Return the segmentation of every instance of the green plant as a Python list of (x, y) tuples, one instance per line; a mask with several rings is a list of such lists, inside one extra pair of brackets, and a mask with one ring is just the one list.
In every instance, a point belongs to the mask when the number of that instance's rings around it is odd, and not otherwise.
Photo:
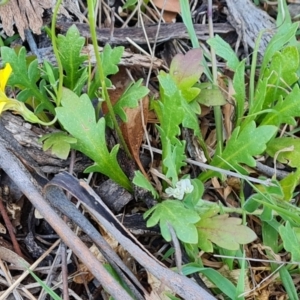
[[(1, 55), (3, 60), (13, 71), (11, 77), (9, 72), (3, 69), (2, 98), (2, 110), (12, 109), (23, 115), (25, 119), (31, 122), (45, 124), (48, 119), (47, 114), (52, 113), (55, 117), (52, 123), (58, 121), (68, 133), (55, 133), (46, 135), (39, 140), (44, 143), (44, 150), (51, 148), (53, 153), (62, 158), (66, 158), (71, 148), (78, 150), (87, 155), (94, 161), (94, 165), (86, 169), (86, 172), (100, 172), (106, 175), (128, 190), (132, 190), (131, 184), (119, 165), (117, 160), (118, 144), (109, 152), (106, 145), (105, 130), (106, 124), (116, 129), (126, 151), (127, 149), (116, 119), (116, 113), (125, 123), (127, 118), (124, 112), (125, 106), (130, 108), (138, 106), (138, 100), (147, 95), (148, 89), (141, 85), (141, 80), (129, 86), (113, 109), (108, 96), (107, 88), (112, 86), (108, 76), (118, 72), (117, 65), (120, 61), (124, 48), (120, 47), (112, 48), (108, 45), (104, 47), (103, 52), (99, 56), (97, 42), (93, 41), (96, 45), (97, 71), (93, 79), (88, 71), (88, 57), (80, 54), (85, 43), (75, 26), (71, 26), (65, 36), (60, 35), (56, 38), (52, 33), (53, 46), (57, 55), (58, 67), (56, 67), (46, 60), (40, 70), (36, 59), (27, 60), (25, 49), (21, 48), (19, 52), (7, 47), (1, 47)], [(17, 89), (17, 100), (6, 97), (4, 89), (8, 78), (8, 85)], [(107, 103), (110, 112), (105, 116), (98, 119), (103, 101)], [(90, 99), (96, 97), (102, 100), (97, 107), (96, 112)], [(87, 85), (88, 89), (86, 94), (82, 94), (82, 88)], [(24, 103), (31, 106), (34, 112), (26, 109)], [(95, 27), (92, 19), (91, 27)], [(73, 47), (66, 47), (72, 43)], [(40, 116), (41, 120), (36, 117)]]
[[(298, 256), (298, 234), (300, 225), (299, 209), (288, 202), (294, 197), (295, 189), (299, 182), (298, 141), (296, 137), (276, 137), (280, 126), (287, 124), (294, 126), (297, 124), (295, 118), (300, 117), (299, 102), (299, 44), (295, 38), (298, 23), (292, 24), (285, 5), (282, 5), (284, 11), (279, 12), (277, 22), (280, 26), (267, 48), (260, 67), (256, 87), (254, 82), (256, 69), (256, 61), (259, 39), (254, 53), (250, 77), (249, 91), (247, 91), (245, 81), (245, 60), (239, 61), (231, 47), (218, 37), (212, 38), (208, 42), (217, 55), (224, 58), (228, 67), (234, 72), (233, 85), (235, 92), (234, 98), (236, 103), (235, 118), (235, 127), (224, 148), (216, 152), (209, 165), (228, 170), (232, 170), (247, 176), (249, 171), (243, 166), (256, 167), (255, 156), (267, 154), (296, 169), (288, 177), (278, 181), (274, 179), (269, 186), (253, 186), (255, 193), (246, 201), (241, 202), (242, 208), (234, 211), (242, 214), (243, 218), (230, 218), (226, 213), (227, 208), (201, 200), (203, 193), (203, 183), (214, 177), (225, 178), (222, 172), (209, 170), (199, 175), (198, 180), (193, 179), (189, 182), (195, 188), (188, 191), (181, 189), (181, 169), (185, 164), (185, 142), (180, 140), (181, 126), (193, 129), (196, 136), (199, 132), (193, 114), (197, 113), (197, 107), (192, 100), (209, 105), (219, 105), (220, 101), (209, 103), (209, 97), (198, 90), (198, 96), (195, 88), (203, 87), (205, 85), (195, 85), (195, 81), (191, 80), (189, 85), (180, 85), (175, 76), (184, 77), (189, 82), (189, 77), (180, 66), (179, 61), (188, 68), (196, 65), (201, 59), (200, 54), (193, 50), (195, 60), (189, 60), (192, 54), (188, 52), (184, 59), (175, 56), (170, 68), (170, 74), (160, 73), (159, 77), (161, 99), (153, 104), (161, 125), (157, 127), (160, 134), (162, 146), (162, 170), (165, 180), (171, 187), (164, 185), (168, 200), (162, 200), (137, 172), (134, 183), (151, 191), (161, 202), (144, 214), (149, 226), (160, 224), (162, 234), (166, 240), (171, 241), (168, 224), (172, 225), (179, 239), (185, 243), (197, 244), (200, 249), (206, 252), (217, 251), (214, 245), (229, 250), (238, 250), (240, 244), (248, 243), (256, 238), (255, 233), (246, 226), (245, 220), (246, 214), (256, 214), (267, 226), (263, 226), (263, 234), (266, 238), (270, 233), (276, 239), (271, 248), (277, 253), (276, 246), (281, 238), (285, 249), (291, 253), (295, 262), (299, 261)], [(283, 266), (279, 273), (290, 297), (295, 299), (296, 291), (293, 287), (289, 268)], [(194, 245), (185, 246), (191, 258), (198, 251)], [(280, 222), (274, 227), (274, 215), (280, 216)], [(188, 115), (192, 116), (188, 125), (183, 118)], [(235, 299), (238, 295), (233, 295), (227, 290), (226, 295)], [(198, 80), (199, 76), (195, 71), (193, 79)], [(173, 76), (174, 64), (177, 75)], [(244, 276), (241, 272), (240, 284)], [(242, 264), (243, 271), (248, 267)], [(221, 289), (221, 281), (217, 288)], [(244, 290), (240, 285), (240, 293)], [(187, 223), (183, 229), (182, 223)], [(176, 199), (171, 200), (170, 196)]]
[[(144, 213), (148, 226), (159, 224), (162, 235), (167, 241), (171, 240), (170, 226), (172, 226), (178, 238), (182, 242), (192, 262), (183, 267), (184, 275), (199, 271), (215, 284), (216, 288), (232, 300), (244, 294), (244, 281), (248, 267), (241, 245), (249, 243), (256, 239), (256, 234), (247, 225), (246, 215), (256, 215), (262, 221), (262, 237), (264, 244), (271, 249), (266, 252), (270, 259), (282, 249), (290, 252), (294, 262), (299, 262), (300, 222), (300, 209), (289, 202), (295, 197), (300, 178), (300, 148), (299, 139), (291, 134), (282, 136), (278, 134), (282, 125), (298, 126), (296, 118), (300, 117), (299, 58), (300, 46), (295, 37), (298, 25), (290, 20), (286, 6), (281, 0), (277, 21), (278, 29), (257, 66), (258, 48), (262, 32), (258, 38), (252, 58), (248, 86), (245, 79), (246, 60), (240, 61), (229, 45), (219, 37), (209, 39), (213, 67), (211, 73), (207, 66), (192, 25), (188, 1), (180, 1), (183, 19), (189, 32), (194, 49), (185, 54), (176, 55), (172, 61), (169, 73), (162, 71), (158, 75), (160, 98), (152, 101), (151, 105), (160, 121), (156, 128), (159, 134), (162, 150), (161, 174), (163, 192), (158, 192), (147, 178), (137, 171), (133, 183), (150, 191), (159, 203)], [(94, 1), (88, 1), (90, 29), (97, 63), (96, 71), (92, 74), (88, 57), (81, 54), (84, 42), (76, 27), (72, 26), (65, 35), (54, 36), (54, 24), (50, 33), (59, 66), (46, 62), (39, 68), (37, 60), (26, 57), (25, 49), (12, 49), (1, 46), (1, 55), (6, 67), (0, 71), (0, 112), (9, 109), (21, 114), (25, 119), (33, 123), (48, 124), (49, 116), (53, 116), (53, 122), (64, 131), (47, 135), (41, 138), (44, 150), (51, 148), (58, 157), (67, 158), (70, 149), (76, 149), (91, 158), (94, 164), (84, 171), (103, 173), (128, 190), (133, 190), (132, 182), (128, 179), (119, 165), (117, 155), (120, 145), (107, 149), (105, 131), (107, 126), (116, 129), (123, 150), (128, 151), (117, 121), (127, 122), (125, 108), (137, 107), (140, 99), (147, 95), (148, 89), (142, 85), (142, 79), (130, 84), (113, 108), (107, 91), (112, 85), (109, 76), (117, 73), (124, 47), (111, 48), (108, 44), (99, 55), (95, 32)], [(241, 207), (233, 208), (203, 200), (204, 184), (214, 177), (223, 180), (227, 177), (221, 170), (233, 170), (247, 180), (248, 167), (256, 167), (256, 156), (268, 155), (274, 159), (291, 167), (294, 171), (280, 181), (274, 177), (267, 186), (250, 184), (255, 192), (245, 200), (241, 190), (240, 196)], [(235, 93), (233, 97), (235, 102), (233, 129), (227, 141), (223, 140), (220, 106), (226, 102), (217, 84), (217, 70), (215, 62), (215, 54), (224, 59), (229, 69), (233, 72), (232, 85)], [(186, 142), (182, 136), (183, 129), (190, 130), (199, 143), (210, 165), (219, 169), (203, 171), (196, 179), (182, 173), (182, 169), (187, 165)], [(236, 286), (217, 271), (210, 268), (204, 268), (201, 260), (198, 256), (199, 251), (214, 252), (239, 258), (238, 265), (240, 272)], [(214, 107), (218, 144), (216, 151), (211, 158), (199, 128), (200, 104)], [(283, 266), (278, 273), (291, 299), (297, 297), (291, 275), (295, 268), (291, 266)], [(4, 93), (7, 84), (15, 91), (18, 100), (9, 97)], [(226, 258), (222, 261), (232, 270), (235, 264), (234, 258)], [(104, 100), (108, 107), (108, 114), (99, 118)], [(207, 77), (209, 83), (198, 83), (203, 71)], [(96, 108), (91, 104), (93, 97), (99, 99)], [(277, 267), (273, 262), (270, 266), (275, 273)], [(232, 217), (229, 213), (238, 214), (242, 217)], [(55, 24), (56, 12), (53, 19)], [(74, 45), (71, 49), (68, 44)]]
[(44, 283), (44, 281), (39, 278), (33, 271), (28, 268), (27, 269), (27, 270), (36, 281), (47, 293), (49, 295), (55, 300), (61, 300), (62, 298), (57, 295), (48, 285)]
[[(197, 179), (180, 178), (181, 167), (186, 166), (185, 141), (180, 140), (181, 126), (192, 129), (196, 137), (202, 139), (198, 123), (197, 114), (201, 111), (197, 101), (200, 89), (194, 86), (198, 81), (203, 69), (201, 65), (202, 52), (199, 48), (190, 51), (185, 55), (176, 55), (171, 64), (169, 74), (161, 71), (158, 77), (160, 85), (160, 91), (161, 99), (152, 103), (161, 124), (157, 128), (160, 134), (162, 146), (162, 170), (165, 177), (170, 186), (165, 188), (168, 198), (155, 206), (145, 213), (145, 218), (149, 217), (146, 225), (151, 226), (159, 223), (162, 235), (168, 242), (172, 238), (168, 228), (168, 224), (172, 225), (178, 237), (182, 242), (196, 244), (203, 250), (209, 252), (213, 250), (212, 242), (222, 247), (235, 250), (239, 249), (239, 245), (255, 240), (256, 236), (248, 227), (241, 225), (242, 219), (232, 218), (225, 214), (219, 215), (218, 205), (209, 207), (200, 201), (204, 191), (203, 182)], [(146, 180), (142, 181), (141, 174), (137, 172), (134, 183), (150, 190)], [(178, 199), (171, 201), (171, 197)], [(270, 135), (274, 134), (275, 130)]]

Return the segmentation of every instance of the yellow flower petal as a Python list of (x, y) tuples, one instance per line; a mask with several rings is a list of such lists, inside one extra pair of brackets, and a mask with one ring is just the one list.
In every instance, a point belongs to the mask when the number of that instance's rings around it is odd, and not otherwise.
[(12, 72), (12, 69), (9, 63), (7, 63), (4, 69), (0, 70), (0, 90), (3, 92), (5, 92), (5, 88), (8, 80)]
[(5, 109), (4, 108), (6, 104), (5, 102), (0, 102), (0, 115)]

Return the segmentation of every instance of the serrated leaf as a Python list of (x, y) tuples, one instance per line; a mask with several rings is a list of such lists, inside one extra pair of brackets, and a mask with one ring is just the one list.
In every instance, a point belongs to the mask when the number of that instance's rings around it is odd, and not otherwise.
[[(120, 46), (113, 48), (108, 44), (107, 43), (103, 49), (103, 52), (100, 54), (101, 58), (102, 65), (103, 71), (105, 78), (106, 76), (105, 81), (106, 87), (111, 87), (112, 85), (111, 81), (107, 78), (107, 76), (112, 75), (117, 73), (119, 69), (118, 66), (121, 60), (124, 51), (124, 47)], [(96, 74), (93, 81), (92, 81), (88, 94), (90, 98), (94, 98), (97, 94), (97, 91), (101, 85), (100, 79), (98, 70), (97, 72), (96, 70)]]
[(300, 166), (300, 139), (296, 138), (288, 137), (281, 137), (283, 138), (278, 138), (274, 139), (268, 143), (267, 148), (267, 152), (269, 156), (275, 157), (275, 154), (277, 160), (292, 167), (299, 168)]
[(263, 74), (264, 70), (268, 68), (268, 64), (272, 59), (275, 53), (280, 50), (291, 40), (295, 40), (296, 31), (297, 31), (299, 24), (296, 22), (290, 25), (287, 21), (287, 15), (289, 14), (284, 14), (284, 18), (285, 22), (280, 22), (280, 24), (276, 33), (272, 38), (268, 45), (264, 54), (263, 62), (261, 68)]
[(223, 214), (209, 218), (203, 218), (196, 224), (199, 235), (199, 241), (204, 242), (204, 240), (212, 242), (221, 247), (230, 250), (238, 250), (240, 245), (249, 243), (253, 241), (257, 238), (256, 234), (249, 228), (245, 225), (241, 225), (242, 220), (238, 218), (230, 218), (227, 214)]
[(291, 201), (294, 196), (294, 192), (296, 187), (298, 186), (300, 179), (300, 170), (299, 168), (295, 171), (297, 172), (292, 172), (280, 181), (280, 184), (282, 188), (282, 190), (284, 194), (284, 200), (287, 201)]
[(153, 197), (158, 198), (158, 194), (147, 178), (139, 171), (135, 171), (135, 175), (133, 179), (133, 183), (138, 186), (143, 188), (149, 191), (150, 191), (153, 196)]
[(48, 99), (43, 92), (40, 91), (37, 85), (37, 82), (40, 77), (37, 60), (36, 59), (29, 63), (28, 69), (27, 66), (26, 50), (22, 46), (18, 54), (12, 49), (8, 47), (1, 47), (1, 56), (4, 63), (8, 63), (12, 66), (13, 72), (9, 79), (8, 85), (17, 87), (24, 91), (21, 97), (23, 101), (26, 101), (25, 96), (30, 95), (35, 98), (36, 103), (42, 103), (44, 108), (48, 110), (52, 113), (54, 113), (54, 107), (52, 103)]
[(284, 98), (280, 96), (278, 101), (273, 108), (271, 112), (270, 111), (262, 121), (262, 125), (274, 125), (278, 126), (282, 124), (296, 125), (297, 124), (294, 117), (300, 117), (300, 106), (299, 104), (300, 90), (298, 85), (294, 85), (293, 90)]
[[(74, 90), (76, 86), (79, 79), (86, 68), (82, 68), (82, 63), (87, 60), (87, 55), (81, 55), (81, 51), (85, 42), (85, 38), (81, 37), (79, 32), (76, 26), (72, 25), (68, 30), (65, 36), (60, 34), (58, 35), (57, 40), (57, 44), (62, 65), (65, 72), (64, 82), (64, 86), (72, 90)], [(69, 46), (72, 45), (72, 47)]]
[(194, 130), (194, 132), (195, 136), (200, 137), (201, 135), (200, 129), (199, 126), (199, 121), (194, 109), (194, 107), (192, 107), (196, 104), (194, 102), (188, 103), (185, 101), (183, 101), (181, 102), (184, 113), (182, 124), (185, 128), (188, 128)]
[(43, 137), (39, 139), (40, 142), (44, 142), (43, 145), (43, 150), (46, 151), (51, 148), (52, 148), (52, 153), (56, 155), (58, 157), (62, 159), (67, 159), (68, 156), (70, 151), (71, 145), (69, 144), (74, 144), (77, 142), (76, 138), (70, 136), (65, 132), (56, 132), (48, 134), (47, 134), (43, 136)]
[(236, 54), (230, 45), (226, 42), (218, 35), (217, 35), (213, 38), (208, 39), (207, 43), (212, 47), (213, 47), (217, 55), (225, 59), (227, 65), (231, 70), (235, 71), (238, 66), (239, 62), (239, 60)]
[(79, 97), (73, 92), (64, 88), (61, 102), (62, 106), (55, 109), (59, 120), (63, 126), (71, 135), (77, 139), (77, 143), (73, 147), (91, 158), (96, 163), (87, 169), (86, 172), (96, 171), (104, 174), (125, 188), (131, 191), (131, 186), (130, 182), (120, 167), (116, 157), (118, 150), (118, 146), (114, 147), (111, 152), (108, 151), (105, 138), (105, 120), (103, 117), (96, 123), (95, 111), (89, 98), (85, 93)]
[(180, 171), (181, 167), (185, 166), (186, 164), (185, 145), (186, 145), (185, 141), (181, 141), (177, 140), (176, 145), (171, 144), (169, 139), (167, 139), (166, 144), (166, 150), (165, 148), (166, 157), (163, 161), (164, 166), (167, 168), (166, 177), (171, 179), (173, 186), (177, 183), (178, 179), (178, 175)]
[(106, 78), (109, 75), (116, 74), (119, 70), (117, 65), (120, 63), (124, 51), (124, 47), (122, 46), (117, 47), (113, 48), (108, 44), (106, 44), (101, 54), (101, 58), (103, 67), (103, 71)]
[(282, 239), (285, 250), (290, 252), (292, 257), (292, 261), (296, 262), (300, 262), (300, 250), (299, 243), (300, 241), (297, 236), (294, 229), (291, 225), (290, 222), (287, 221), (284, 227), (282, 224), (279, 228), (279, 232)]
[(162, 100), (158, 102), (160, 114), (158, 114), (160, 125), (162, 137), (162, 142), (168, 138), (172, 142), (176, 136), (180, 134), (180, 130), (179, 126), (182, 122), (184, 117), (184, 111), (181, 104), (182, 102), (182, 96), (175, 83), (170, 76), (170, 75), (160, 71), (160, 75), (158, 76), (162, 92), (161, 95), (163, 96)]
[[(119, 116), (123, 122), (127, 122), (127, 118), (126, 113), (123, 108), (134, 108), (138, 106), (139, 104), (139, 100), (146, 96), (149, 92), (149, 89), (144, 86), (142, 86), (142, 79), (141, 79), (136, 82), (131, 84), (130, 84), (114, 106), (114, 110), (115, 114)], [(107, 114), (106, 118), (107, 124), (108, 126), (112, 127), (113, 123), (111, 119), (110, 114)]]
[(188, 51), (185, 55), (181, 54), (176, 54), (172, 60), (170, 67), (170, 74), (178, 88), (182, 91), (182, 94), (188, 103), (195, 98), (199, 94), (200, 90), (197, 88), (193, 87), (200, 77), (203, 72), (203, 67), (202, 63), (203, 57), (202, 50), (199, 48)]
[[(266, 143), (272, 138), (278, 129), (277, 126), (267, 125), (256, 127), (254, 120), (245, 126), (242, 130), (239, 126), (233, 131), (232, 135), (228, 141), (226, 146), (221, 156), (217, 156), (215, 155), (211, 163), (211, 165), (224, 169), (228, 170), (234, 168), (239, 172), (243, 174), (247, 174), (246, 170), (240, 164), (245, 164), (251, 167), (255, 166), (257, 161), (252, 157), (261, 154), (265, 151), (266, 147)], [(199, 179), (204, 181), (214, 176), (220, 176), (219, 172), (212, 171), (208, 171), (199, 175)]]
[(286, 47), (280, 52), (276, 52), (273, 56), (269, 66), (265, 71), (262, 78), (268, 78), (268, 87), (264, 104), (264, 108), (271, 104), (281, 96), (285, 98), (286, 96), (286, 86), (292, 86), (298, 79), (297, 73), (299, 62), (299, 55), (298, 51), (296, 47)]
[(236, 126), (239, 126), (242, 120), (242, 119), (244, 112), (246, 98), (245, 79), (245, 60), (244, 60), (240, 62), (236, 68), (236, 70), (233, 78), (233, 82), (234, 94), (233, 96), (236, 102)]
[(179, 240), (183, 241), (182, 242), (195, 244), (198, 240), (197, 232), (196, 228), (194, 224), (199, 221), (200, 218), (197, 213), (193, 210), (186, 208), (182, 202), (173, 200), (166, 200), (158, 204), (144, 214), (144, 218), (150, 217), (147, 221), (147, 226), (150, 227), (155, 225), (159, 223), (162, 235), (166, 241), (171, 241), (171, 235), (169, 231), (168, 224), (170, 224), (174, 229)]

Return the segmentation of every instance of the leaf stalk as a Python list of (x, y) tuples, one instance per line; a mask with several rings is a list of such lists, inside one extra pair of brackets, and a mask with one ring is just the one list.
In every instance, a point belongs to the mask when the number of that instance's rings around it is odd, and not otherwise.
[(96, 34), (96, 26), (93, 0), (89, 0), (87, 1), (88, 5), (88, 17), (91, 36), (94, 50), (95, 54), (97, 68), (99, 71), (99, 75), (102, 89), (103, 93), (103, 99), (105, 100), (111, 117), (116, 131), (121, 144), (122, 144), (123, 148), (128, 156), (128, 157), (132, 158), (126, 143), (123, 136), (117, 120), (107, 89), (105, 82), (105, 77), (102, 66), (101, 58), (99, 52)]

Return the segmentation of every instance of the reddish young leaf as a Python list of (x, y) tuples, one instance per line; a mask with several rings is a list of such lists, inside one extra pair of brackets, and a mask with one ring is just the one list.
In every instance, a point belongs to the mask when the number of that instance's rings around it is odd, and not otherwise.
[(192, 87), (199, 79), (203, 71), (203, 67), (202, 63), (203, 55), (201, 49), (197, 48), (198, 49), (193, 49), (187, 52), (185, 55), (181, 54), (177, 54), (173, 59), (170, 68), (170, 74), (174, 80), (177, 85), (182, 89), (187, 89)]

